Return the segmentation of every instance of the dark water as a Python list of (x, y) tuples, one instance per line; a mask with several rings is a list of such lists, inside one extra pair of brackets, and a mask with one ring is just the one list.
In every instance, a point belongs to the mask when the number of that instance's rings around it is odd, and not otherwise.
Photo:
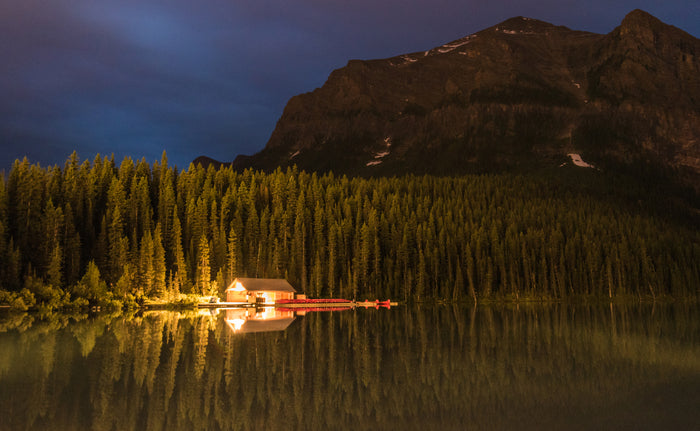
[(198, 313), (152, 312), (137, 316), (109, 315), (40, 319), (27, 315), (0, 315), (0, 430), (144, 430), (313, 429), (394, 430), (421, 429), (585, 430), (700, 429), (700, 315), (696, 306), (586, 306), (538, 305), (514, 307), (481, 307), (431, 306), (306, 313), (303, 317), (290, 311)]

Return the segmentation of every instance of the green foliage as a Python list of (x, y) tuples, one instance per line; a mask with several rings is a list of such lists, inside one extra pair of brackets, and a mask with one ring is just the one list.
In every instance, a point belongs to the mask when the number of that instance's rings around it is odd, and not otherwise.
[(89, 304), (93, 306), (97, 305), (109, 307), (119, 307), (121, 304), (113, 299), (112, 292), (108, 291), (106, 282), (102, 279), (98, 268), (94, 261), (90, 261), (84, 275), (78, 283), (73, 287), (73, 294), (77, 297), (88, 301)]
[[(449, 178), (407, 176), (398, 178), (363, 179), (310, 174), (291, 168), (270, 173), (194, 167), (182, 172), (167, 166), (167, 159), (152, 166), (125, 160), (118, 169), (109, 157), (79, 164), (73, 155), (64, 168), (44, 169), (17, 161), (7, 179), (0, 182), (0, 288), (14, 293), (24, 288), (50, 309), (62, 306), (135, 304), (146, 298), (176, 300), (182, 294), (220, 294), (235, 277), (285, 277), (299, 290), (316, 297), (393, 298), (404, 300), (470, 301), (533, 298), (691, 297), (697, 300), (700, 281), (700, 237), (696, 223), (664, 216), (660, 211), (649, 211), (651, 198), (642, 203), (643, 191), (615, 190), (596, 173), (573, 176), (561, 171), (549, 176), (477, 175)], [(44, 199), (40, 206), (26, 196)], [(32, 298), (24, 298), (25, 306), (34, 306)]]
[(64, 304), (69, 302), (69, 296), (59, 287), (44, 283), (42, 280), (31, 275), (28, 275), (25, 279), (23, 288), (32, 293), (38, 303), (44, 306), (45, 309), (50, 310), (61, 308)]
[(211, 273), (209, 243), (205, 235), (200, 236), (198, 252), (197, 281), (198, 293), (205, 296), (212, 295), (213, 293), (211, 287)]
[(20, 292), (9, 292), (4, 290), (0, 290), (0, 305), (9, 305), (13, 310), (20, 311), (26, 311), (36, 304), (36, 299), (33, 293), (25, 287)]

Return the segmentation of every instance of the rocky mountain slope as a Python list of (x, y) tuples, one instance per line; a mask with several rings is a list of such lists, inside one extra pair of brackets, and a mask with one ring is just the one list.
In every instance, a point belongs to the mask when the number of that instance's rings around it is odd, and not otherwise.
[(267, 170), (297, 164), (301, 169), (361, 175), (384, 175), (408, 173), (452, 174), (526, 169), (574, 163), (568, 154), (578, 154), (594, 166), (657, 166), (691, 178), (700, 178), (700, 40), (637, 9), (626, 16), (620, 26), (607, 35), (582, 32), (523, 17), (512, 18), (500, 24), (433, 49), (379, 60), (351, 61), (343, 68), (333, 71), (322, 88), (291, 98), (264, 150), (252, 156), (239, 156), (233, 163), (236, 168), (254, 167)]

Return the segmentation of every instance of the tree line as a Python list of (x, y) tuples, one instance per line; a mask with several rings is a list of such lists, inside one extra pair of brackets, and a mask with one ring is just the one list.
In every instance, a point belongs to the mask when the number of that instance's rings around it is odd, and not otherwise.
[(388, 298), (403, 300), (475, 301), (492, 298), (655, 297), (662, 296), (697, 298), (700, 281), (700, 235), (695, 228), (653, 216), (575, 188), (560, 186), (544, 178), (509, 174), (450, 177), (414, 176), (363, 179), (305, 172), (290, 168), (269, 173), (190, 165), (185, 172), (168, 165), (166, 153), (155, 164), (125, 158), (118, 166), (112, 156), (80, 161), (74, 152), (63, 167), (43, 168), (26, 160), (15, 162), (8, 175), (0, 178), (0, 301), (29, 306), (35, 303), (48, 307), (127, 304), (145, 298), (175, 300), (183, 294), (220, 295), (236, 276), (286, 278), (299, 290), (313, 297)]

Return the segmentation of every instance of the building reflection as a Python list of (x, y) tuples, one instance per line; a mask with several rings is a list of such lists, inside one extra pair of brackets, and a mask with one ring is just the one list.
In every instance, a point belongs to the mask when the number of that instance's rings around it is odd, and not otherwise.
[(286, 310), (281, 310), (271, 307), (254, 308), (235, 308), (222, 310), (225, 314), (225, 321), (228, 327), (235, 333), (251, 333), (260, 332), (283, 331), (294, 321), (296, 317), (294, 311)]

